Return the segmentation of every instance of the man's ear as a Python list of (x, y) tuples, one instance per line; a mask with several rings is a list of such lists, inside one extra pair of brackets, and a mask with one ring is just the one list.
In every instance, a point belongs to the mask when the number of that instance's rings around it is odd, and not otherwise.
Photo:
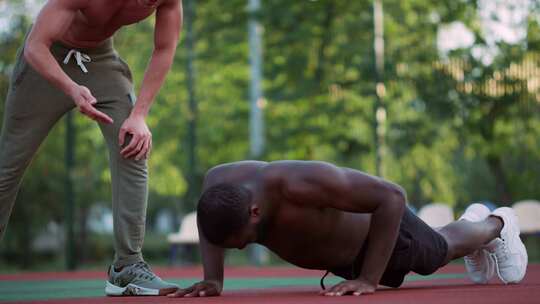
[(252, 205), (250, 208), (250, 216), (255, 217), (259, 217), (260, 215), (260, 208), (256, 205)]

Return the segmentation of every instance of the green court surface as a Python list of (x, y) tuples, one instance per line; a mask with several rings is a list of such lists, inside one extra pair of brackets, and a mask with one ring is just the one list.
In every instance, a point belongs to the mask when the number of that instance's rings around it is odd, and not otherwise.
[[(21, 301), (44, 300), (103, 297), (105, 280), (87, 279), (57, 280), (58, 279), (44, 277), (42, 280), (30, 280), (0, 281), (0, 302), (5, 301)], [(281, 287), (319, 286), (320, 278), (314, 277), (248, 277), (244, 278), (226, 278), (224, 289), (228, 290), (251, 289), (261, 289)], [(411, 275), (406, 277), (406, 282), (425, 280), (448, 279), (463, 278), (465, 274), (444, 273), (428, 276)], [(182, 287), (187, 287), (200, 279), (197, 278), (173, 278), (166, 279), (178, 284)], [(325, 279), (325, 284), (327, 287), (340, 281), (337, 277), (330, 276)]]

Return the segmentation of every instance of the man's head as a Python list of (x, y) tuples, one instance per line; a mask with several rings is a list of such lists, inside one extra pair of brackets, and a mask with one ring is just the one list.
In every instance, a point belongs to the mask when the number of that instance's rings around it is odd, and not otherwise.
[(197, 211), (197, 216), (201, 230), (208, 241), (216, 245), (227, 248), (237, 248), (241, 249), (248, 244), (256, 241), (257, 237), (257, 225), (260, 221), (259, 207), (252, 200), (252, 192), (245, 187), (224, 183), (210, 187), (204, 192), (199, 200)]

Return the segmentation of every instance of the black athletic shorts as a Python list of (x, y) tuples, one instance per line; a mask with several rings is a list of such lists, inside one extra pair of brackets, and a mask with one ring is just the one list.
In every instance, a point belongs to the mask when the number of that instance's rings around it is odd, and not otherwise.
[[(391, 287), (399, 287), (403, 282), (405, 275), (412, 271), (422, 275), (427, 275), (431, 274), (444, 265), (448, 249), (448, 245), (445, 239), (437, 232), (406, 208), (401, 221), (399, 233), (395, 246), (388, 264), (379, 284)], [(348, 280), (357, 278), (359, 276), (366, 250), (369, 245), (367, 241), (362, 248), (355, 261), (354, 265), (337, 269), (330, 269), (329, 272)]]

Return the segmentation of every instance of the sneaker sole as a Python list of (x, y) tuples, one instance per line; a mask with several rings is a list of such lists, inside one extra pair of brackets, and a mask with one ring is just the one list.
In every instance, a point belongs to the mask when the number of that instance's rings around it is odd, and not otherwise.
[(471, 266), (468, 265), (467, 260), (465, 260), (465, 267), (467, 271), (468, 276), (473, 283), (478, 284), (488, 284), (491, 279), (495, 274), (496, 270), (495, 271), (496, 266), (495, 263), (496, 263), (489, 253), (482, 249), (478, 249), (484, 251), (480, 254), (482, 254), (484, 262), (487, 266), (486, 276), (476, 272), (471, 271)]
[[(507, 281), (501, 278), (501, 282), (502, 280), (504, 284), (516, 284), (523, 280), (524, 276), (525, 276), (528, 263), (528, 256), (525, 245), (523, 243), (520, 238), (519, 251), (520, 255), (522, 264), (521, 266), (521, 270), (518, 278), (513, 279)], [(500, 278), (500, 273), (499, 276)]]
[(105, 293), (108, 296), (163, 296), (174, 292), (178, 289), (176, 288), (152, 289), (136, 285), (131, 283), (124, 287), (120, 287), (110, 283), (110, 282), (106, 280)]

